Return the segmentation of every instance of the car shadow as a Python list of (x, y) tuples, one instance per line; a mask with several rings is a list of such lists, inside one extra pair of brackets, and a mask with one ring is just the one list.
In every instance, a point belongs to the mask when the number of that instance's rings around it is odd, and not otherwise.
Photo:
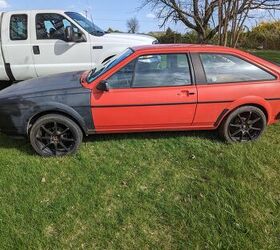
[[(119, 140), (136, 139), (168, 139), (183, 137), (194, 137), (194, 138), (210, 140), (215, 142), (224, 143), (222, 139), (221, 140), (217, 132), (218, 131), (184, 131), (180, 132), (152, 132), (140, 133), (118, 134), (101, 134), (91, 135), (84, 139), (84, 143), (95, 142), (99, 142)], [(36, 156), (36, 154), (33, 150), (29, 142), (26, 138), (22, 138), (12, 137), (2, 134), (0, 134), (0, 149), (15, 149), (21, 151), (23, 154), (31, 156)]]
[[(35, 155), (29, 142), (26, 138), (20, 137), (13, 137), (0, 133), (0, 150), (5, 149), (11, 149), (11, 150), (15, 149), (20, 151), (25, 154), (30, 155)], [(0, 159), (1, 161), (1, 157)]]
[(175, 132), (146, 132), (142, 133), (110, 134), (100, 134), (92, 135), (84, 139), (84, 142), (101, 141), (123, 140), (132, 139), (165, 139), (183, 137), (183, 136), (188, 137), (194, 137), (196, 138), (209, 140), (218, 142), (223, 143), (223, 141), (219, 136), (217, 131), (177, 131)]

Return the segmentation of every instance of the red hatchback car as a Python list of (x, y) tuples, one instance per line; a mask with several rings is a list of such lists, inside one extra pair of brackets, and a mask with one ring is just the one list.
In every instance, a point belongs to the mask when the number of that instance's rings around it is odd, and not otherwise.
[[(8, 121), (0, 122), (0, 128), (4, 131), (15, 134), (24, 134), (29, 136), (32, 145), (38, 154), (45, 156), (63, 155), (75, 152), (82, 140), (83, 135), (103, 133), (119, 133), (153, 131), (197, 130), (210, 130), (219, 129), (222, 136), (229, 142), (244, 142), (256, 140), (260, 137), (267, 125), (275, 123), (280, 117), (280, 83), (279, 79), (280, 67), (250, 54), (234, 49), (216, 46), (184, 45), (152, 45), (127, 49), (120, 55), (98, 66), (89, 72), (79, 73), (68, 73), (24, 82), (0, 92), (0, 114), (3, 115), (3, 108)], [(17, 118), (12, 117), (13, 111), (18, 113)], [(8, 107), (12, 99), (15, 106)]]

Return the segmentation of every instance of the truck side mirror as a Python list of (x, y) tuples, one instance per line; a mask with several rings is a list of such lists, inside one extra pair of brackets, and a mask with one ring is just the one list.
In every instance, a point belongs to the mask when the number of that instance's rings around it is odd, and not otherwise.
[(73, 42), (74, 40), (74, 30), (72, 26), (67, 26), (65, 29), (65, 40), (68, 42)]
[(73, 41), (77, 43), (86, 42), (87, 40), (85, 35), (81, 32), (74, 32), (74, 36)]
[(103, 81), (100, 81), (96, 87), (97, 90), (104, 92), (108, 92), (109, 90), (109, 85), (107, 81), (105, 80), (101, 80)]
[(78, 43), (82, 42), (86, 42), (86, 38), (84, 34), (78, 31), (79, 32), (75, 32), (74, 28), (71, 26), (67, 26), (65, 29), (65, 41), (68, 42), (74, 42)]

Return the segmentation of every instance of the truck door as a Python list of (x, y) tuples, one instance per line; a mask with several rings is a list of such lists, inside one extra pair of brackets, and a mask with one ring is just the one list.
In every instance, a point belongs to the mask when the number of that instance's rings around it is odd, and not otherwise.
[[(34, 25), (36, 32), (34, 32), (32, 46), (34, 57), (35, 67), (38, 77), (58, 73), (92, 69), (91, 68), (92, 63), (91, 56), (90, 39), (88, 35), (82, 31), (62, 14), (54, 13), (37, 13), (33, 12)], [(76, 34), (80, 34), (84, 39), (78, 42), (68, 42), (65, 35), (65, 31), (67, 27), (72, 27), (75, 33)]]
[(15, 81), (25, 80), (36, 77), (32, 52), (30, 41), (31, 32), (30, 25), (30, 14), (22, 13), (10, 12), (12, 13), (4, 13), (1, 28), (2, 43), (3, 59), (4, 59), (6, 72), (10, 80)]

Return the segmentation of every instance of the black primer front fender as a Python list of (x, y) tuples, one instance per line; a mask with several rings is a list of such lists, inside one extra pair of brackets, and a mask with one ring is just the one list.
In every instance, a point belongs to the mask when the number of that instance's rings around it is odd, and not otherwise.
[(78, 123), (78, 124), (82, 129), (85, 134), (88, 135), (88, 130), (93, 128), (91, 127), (93, 127), (91, 119), (92, 119), (91, 114), (90, 107), (76, 107), (76, 109), (80, 109), (80, 113), (84, 113), (84, 117), (83, 117), (73, 108), (64, 104), (60, 103), (52, 102), (48, 102), (50, 103), (43, 103), (39, 105), (37, 105), (31, 108), (25, 115), (24, 119), (26, 122), (24, 127), (26, 128), (26, 134), (28, 134), (28, 131), (33, 122), (37, 119), (43, 115), (53, 113), (59, 113), (64, 114), (68, 116)]

